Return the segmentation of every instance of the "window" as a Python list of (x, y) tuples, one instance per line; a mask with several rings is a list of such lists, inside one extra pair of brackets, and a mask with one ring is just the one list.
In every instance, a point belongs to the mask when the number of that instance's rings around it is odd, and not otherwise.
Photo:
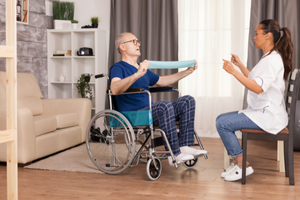
[(215, 134), (215, 119), (220, 113), (242, 109), (244, 87), (233, 77), (222, 69), (223, 63), (222, 59), (231, 60), (231, 53), (237, 54), (245, 65), (247, 60), (248, 40), (250, 17), (250, 12), (251, 0), (178, 0), (179, 26), (179, 60), (187, 60), (196, 59), (198, 63), (198, 68), (193, 74), (179, 82), (179, 88), (184, 95), (187, 94), (193, 96), (196, 100), (197, 104), (196, 109), (196, 117), (197, 123), (195, 123), (196, 129), (200, 129), (200, 135)]

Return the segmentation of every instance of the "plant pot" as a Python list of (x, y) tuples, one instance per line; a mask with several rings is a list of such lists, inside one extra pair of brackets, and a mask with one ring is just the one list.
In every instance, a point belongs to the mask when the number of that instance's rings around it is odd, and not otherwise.
[(90, 81), (90, 77), (88, 76), (85, 77), (85, 82), (89, 83)]
[(71, 21), (69, 20), (53, 20), (54, 28), (55, 29), (70, 29), (71, 27)]
[(98, 28), (98, 24), (92, 24), (92, 28)]
[(78, 23), (72, 23), (72, 27), (73, 29), (77, 29), (78, 25)]

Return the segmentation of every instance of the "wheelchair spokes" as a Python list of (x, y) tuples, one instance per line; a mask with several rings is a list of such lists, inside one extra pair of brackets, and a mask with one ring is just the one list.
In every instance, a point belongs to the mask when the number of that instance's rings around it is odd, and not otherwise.
[[(86, 143), (88, 152), (91, 159), (95, 166), (100, 170), (106, 173), (111, 174), (116, 174), (121, 172), (125, 170), (130, 164), (133, 158), (135, 150), (135, 137), (133, 131), (131, 127), (128, 128), (128, 123), (130, 127), (130, 125), (127, 119), (120, 115), (116, 115), (115, 111), (108, 110), (106, 111), (102, 111), (95, 115), (88, 126), (86, 136)], [(112, 127), (111, 122), (113, 120), (117, 123), (118, 127)]]

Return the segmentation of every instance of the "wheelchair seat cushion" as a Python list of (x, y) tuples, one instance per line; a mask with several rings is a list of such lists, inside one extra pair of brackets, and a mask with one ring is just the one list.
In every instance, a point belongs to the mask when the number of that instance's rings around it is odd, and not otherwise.
[[(127, 111), (121, 112), (128, 120), (133, 127), (138, 126), (147, 126), (152, 125), (153, 121), (152, 120), (152, 111), (150, 110), (140, 110), (136, 111)], [(110, 123), (111, 127), (119, 127), (119, 121), (111, 117)]]

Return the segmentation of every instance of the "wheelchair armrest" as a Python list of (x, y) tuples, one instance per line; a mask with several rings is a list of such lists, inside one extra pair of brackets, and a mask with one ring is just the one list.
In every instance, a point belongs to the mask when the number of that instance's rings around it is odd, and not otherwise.
[[(143, 88), (130, 88), (128, 89), (124, 92), (121, 94), (132, 93), (137, 93), (145, 91)], [(107, 90), (107, 93), (110, 93), (110, 90)]]
[(138, 92), (145, 91), (143, 88), (128, 88), (124, 93)]
[(109, 78), (107, 74), (97, 74), (96, 76), (95, 74), (95, 79), (102, 78), (102, 77), (106, 77), (108, 80)]
[(176, 88), (172, 87), (150, 87), (149, 90), (151, 93), (160, 92), (165, 92), (174, 91), (178, 91)]

